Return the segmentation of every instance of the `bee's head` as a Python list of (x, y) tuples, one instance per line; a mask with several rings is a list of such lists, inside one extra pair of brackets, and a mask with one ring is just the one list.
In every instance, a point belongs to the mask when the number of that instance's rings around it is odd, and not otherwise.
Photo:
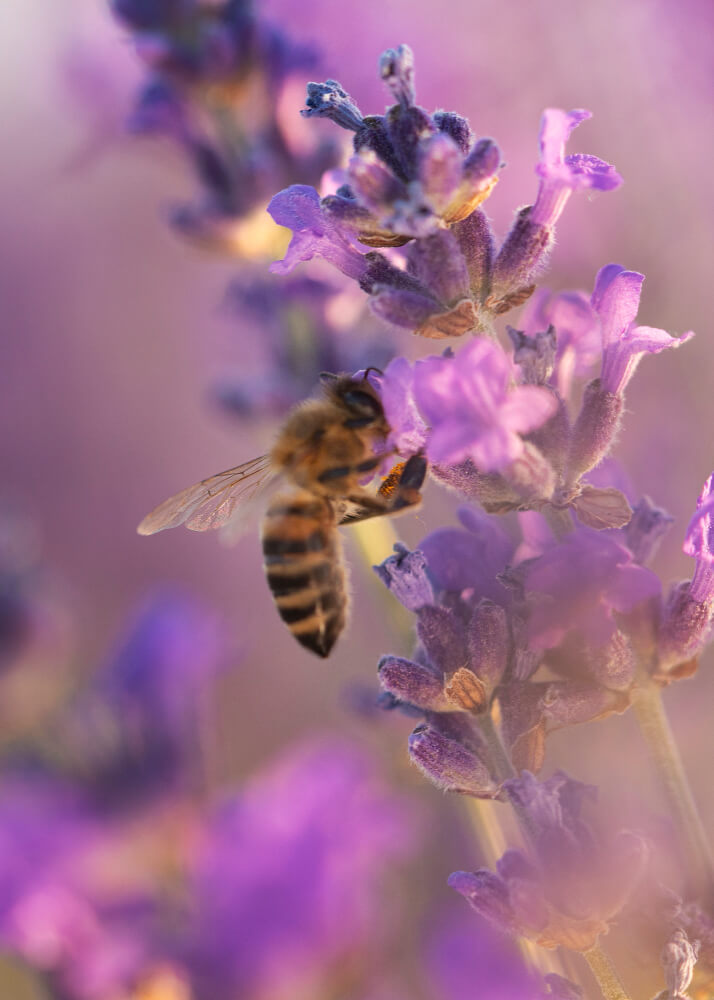
[(320, 377), (328, 397), (349, 413), (346, 425), (354, 428), (363, 427), (384, 419), (383, 407), (378, 392), (368, 379), (369, 372), (377, 369), (367, 369), (364, 375), (356, 378), (346, 375), (336, 375), (329, 373), (322, 373)]

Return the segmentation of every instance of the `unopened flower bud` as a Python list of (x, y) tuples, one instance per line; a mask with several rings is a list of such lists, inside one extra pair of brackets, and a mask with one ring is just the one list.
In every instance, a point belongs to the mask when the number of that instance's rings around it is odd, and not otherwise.
[(300, 112), (304, 117), (320, 116), (329, 118), (342, 128), (356, 132), (363, 126), (363, 117), (358, 108), (339, 82), (330, 79), (322, 83), (310, 82), (307, 86), (306, 108)]
[(665, 672), (694, 658), (710, 638), (712, 618), (712, 607), (710, 602), (699, 602), (692, 597), (690, 590), (691, 586), (688, 580), (674, 585), (670, 591), (663, 613), (659, 637), (659, 670)]
[(434, 594), (426, 572), (426, 561), (420, 550), (410, 551), (402, 543), (396, 543), (394, 547), (395, 555), (388, 557), (381, 565), (373, 567), (375, 573), (406, 609), (416, 612), (423, 607), (434, 603)]
[(632, 554), (635, 562), (644, 565), (652, 558), (663, 536), (668, 530), (673, 521), (672, 517), (662, 509), (655, 506), (648, 497), (643, 497), (633, 509), (632, 517), (625, 530), (626, 543)]
[(482, 600), (475, 609), (467, 627), (467, 637), (471, 669), (484, 683), (488, 691), (492, 692), (503, 676), (508, 662), (510, 643), (507, 616), (504, 608), (488, 600)]
[(623, 408), (623, 398), (604, 390), (599, 379), (594, 379), (585, 388), (581, 410), (573, 428), (567, 475), (569, 484), (575, 484), (581, 476), (595, 466), (606, 456), (612, 445), (618, 431)]
[(448, 608), (439, 606), (424, 606), (419, 613), (417, 627), (417, 634), (431, 663), (445, 675), (450, 675), (468, 663), (468, 655), (464, 628), (458, 616)]
[(400, 657), (389, 655), (382, 657), (378, 665), (379, 680), (383, 689), (402, 701), (427, 710), (438, 711), (449, 711), (452, 707), (443, 690), (443, 675), (435, 668)]
[(521, 304), (511, 300), (515, 293), (528, 288), (532, 291), (533, 279), (545, 264), (553, 243), (553, 232), (551, 228), (533, 221), (531, 217), (532, 206), (519, 210), (494, 264), (491, 298), (492, 307), (496, 313), (507, 311), (500, 306)]
[(495, 798), (499, 793), (499, 787), (492, 777), (482, 758), (472, 749), (448, 737), (433, 726), (425, 723), (415, 729), (409, 739), (409, 750), (410, 758), (431, 781), (444, 790), (481, 798)]

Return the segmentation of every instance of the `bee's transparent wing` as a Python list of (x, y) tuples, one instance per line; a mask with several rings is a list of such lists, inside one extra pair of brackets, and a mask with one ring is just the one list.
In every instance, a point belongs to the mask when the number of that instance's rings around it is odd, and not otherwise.
[(222, 528), (231, 523), (231, 535), (238, 535), (236, 522), (244, 509), (252, 515), (255, 510), (255, 501), (259, 495), (275, 477), (275, 471), (268, 455), (264, 455), (208, 478), (182, 491), (163, 502), (142, 520), (137, 529), (139, 534), (148, 535), (183, 524), (192, 531), (204, 531)]

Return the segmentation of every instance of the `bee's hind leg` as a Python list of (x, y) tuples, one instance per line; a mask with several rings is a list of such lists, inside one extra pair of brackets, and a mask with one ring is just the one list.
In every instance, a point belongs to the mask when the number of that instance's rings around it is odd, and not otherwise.
[(339, 524), (353, 524), (377, 516), (384, 516), (401, 512), (420, 503), (421, 499), (421, 489), (427, 472), (427, 459), (422, 455), (414, 455), (408, 459), (397, 475), (393, 470), (376, 496), (364, 490), (355, 491), (344, 499), (353, 507), (341, 517)]

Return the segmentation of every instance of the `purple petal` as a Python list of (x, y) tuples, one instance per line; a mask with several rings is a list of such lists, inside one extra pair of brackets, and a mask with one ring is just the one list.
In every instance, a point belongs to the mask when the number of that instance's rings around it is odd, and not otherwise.
[(583, 121), (592, 117), (592, 113), (584, 109), (578, 109), (568, 112), (555, 108), (548, 108), (543, 112), (539, 136), (539, 142), (541, 153), (541, 159), (536, 170), (542, 176), (546, 176), (552, 168), (562, 165), (564, 160), (564, 148), (572, 131)]
[(500, 415), (503, 422), (511, 431), (526, 433), (542, 425), (554, 414), (558, 406), (557, 400), (553, 394), (544, 389), (534, 386), (520, 386), (510, 392), (506, 401), (500, 409)]
[(714, 500), (714, 472), (705, 482), (697, 501), (697, 508), (688, 525), (682, 550), (688, 555), (714, 563)]
[(475, 872), (456, 871), (448, 877), (448, 885), (465, 897), (474, 910), (504, 932), (513, 934), (518, 932), (515, 916), (509, 900), (508, 888), (504, 880), (485, 869), (480, 869)]
[(441, 131), (427, 140), (419, 147), (419, 177), (424, 193), (437, 212), (443, 211), (455, 195), (463, 176), (463, 156), (455, 141)]
[(413, 394), (414, 370), (406, 359), (400, 357), (392, 360), (387, 367), (381, 380), (380, 391), (381, 399), (387, 421), (391, 429), (389, 441), (402, 455), (414, 454), (423, 449), (427, 438), (426, 426), (417, 408)]
[(690, 331), (677, 338), (672, 336), (663, 330), (647, 327), (632, 327), (616, 342), (612, 343), (604, 350), (601, 383), (605, 391), (618, 395), (623, 392), (633, 375), (640, 361), (646, 353), (657, 354), (664, 350), (678, 347), (692, 339), (694, 333)]
[(431, 316), (442, 311), (439, 303), (425, 295), (406, 289), (396, 289), (378, 285), (370, 297), (369, 304), (375, 315), (388, 322), (414, 331), (427, 322)]
[(465, 261), (461, 253), (455, 236), (449, 230), (441, 230), (436, 233), (418, 240), (411, 244), (407, 252), (407, 264), (409, 273), (413, 275), (443, 304), (450, 305), (469, 295), (469, 277)]
[(601, 269), (597, 276), (591, 303), (601, 319), (603, 348), (620, 339), (634, 321), (638, 311), (644, 274), (627, 271), (619, 265), (611, 264)]
[(363, 255), (357, 250), (335, 222), (323, 212), (318, 193), (308, 185), (294, 185), (274, 196), (268, 207), (268, 211), (276, 223), (293, 230), (293, 236), (284, 259), (269, 265), (272, 272), (284, 274), (290, 272), (299, 262), (309, 260), (317, 255), (323, 257), (348, 276), (358, 280), (365, 274), (367, 265)]
[(425, 606), (434, 604), (434, 594), (426, 572), (426, 559), (420, 550), (410, 551), (400, 543), (394, 545), (396, 554), (387, 558), (382, 564), (373, 568), (379, 578), (402, 604), (410, 611), (417, 611)]
[(574, 154), (566, 157), (564, 161), (570, 172), (570, 185), (574, 190), (593, 189), (605, 191), (614, 190), (622, 184), (622, 178), (613, 166), (595, 156), (588, 154)]

